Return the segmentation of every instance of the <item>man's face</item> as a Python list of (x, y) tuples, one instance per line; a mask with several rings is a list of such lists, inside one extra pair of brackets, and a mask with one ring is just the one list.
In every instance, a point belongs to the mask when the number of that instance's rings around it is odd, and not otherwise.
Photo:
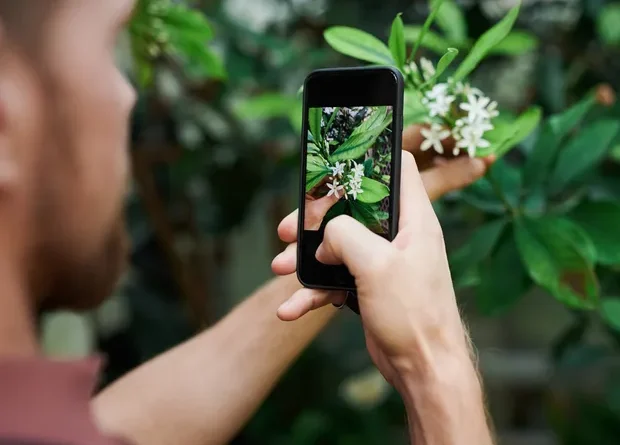
[(38, 62), (28, 67), (27, 59), (14, 93), (21, 105), (7, 103), (7, 131), (15, 150), (23, 150), (28, 154), (20, 166), (24, 173), (21, 181), (25, 181), (29, 234), (31, 244), (28, 248), (31, 286), (41, 307), (87, 308), (97, 304), (111, 292), (122, 271), (127, 253), (122, 211), (128, 176), (128, 133), (130, 113), (135, 101), (135, 92), (115, 64), (115, 46), (118, 35), (131, 13), (134, 0), (61, 0), (54, 2), (41, 34)]

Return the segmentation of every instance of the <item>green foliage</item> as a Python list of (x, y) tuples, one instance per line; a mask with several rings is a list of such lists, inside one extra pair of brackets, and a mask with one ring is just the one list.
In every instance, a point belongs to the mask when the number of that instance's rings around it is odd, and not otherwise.
[(620, 29), (619, 25), (620, 21), (620, 3), (616, 2), (614, 3), (610, 3), (606, 5), (598, 16), (597, 27), (600, 37), (604, 43), (611, 45), (616, 45), (620, 44)]
[(460, 52), (454, 48), (448, 48), (447, 52), (442, 56), (437, 65), (435, 74), (432, 78), (427, 81), (427, 84), (435, 84), (448, 68), (456, 58)]
[(398, 68), (402, 70), (404, 67), (406, 60), (406, 48), (404, 36), (404, 25), (400, 14), (398, 14), (393, 22), (389, 42), (389, 47), (393, 58)]
[(620, 332), (620, 298), (607, 298), (602, 301), (601, 308), (601, 312), (603, 319), (607, 322), (609, 326), (616, 330)]
[(359, 196), (358, 200), (364, 203), (371, 204), (377, 203), (389, 196), (390, 192), (388, 186), (378, 181), (371, 179), (367, 177), (362, 177), (362, 188), (364, 193)]
[(584, 201), (570, 213), (571, 220), (578, 224), (588, 234), (594, 245), (596, 252), (596, 257), (597, 263), (609, 266), (615, 266), (620, 265), (620, 204), (612, 201), (598, 202), (588, 201)]
[(489, 53), (492, 49), (508, 36), (519, 14), (520, 6), (516, 6), (496, 25), (483, 34), (480, 38), (474, 45), (471, 51), (457, 70), (454, 75), (455, 80), (462, 80), (470, 74)]
[(324, 34), (324, 38), (330, 46), (341, 53), (358, 59), (377, 64), (388, 65), (393, 65), (394, 63), (390, 49), (381, 41), (372, 35), (357, 29), (348, 27), (338, 26), (327, 29)]
[(431, 11), (420, 32), (418, 38), (415, 43), (412, 51), (410, 56), (410, 60), (414, 60), (422, 43), (425, 39), (426, 34), (429, 32), (430, 28), (441, 8), (445, 0), (438, 0), (433, 2), (432, 6)]
[(437, 24), (448, 39), (453, 42), (462, 42), (467, 40), (468, 36), (468, 27), (463, 13), (461, 9), (454, 0), (445, 0), (442, 5), (438, 7), (438, 0), (431, 0), (431, 6), (438, 10), (436, 20)]

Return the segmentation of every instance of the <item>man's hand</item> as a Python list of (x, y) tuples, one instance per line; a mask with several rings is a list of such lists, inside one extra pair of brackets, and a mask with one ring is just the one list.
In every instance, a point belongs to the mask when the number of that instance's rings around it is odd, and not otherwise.
[[(421, 176), (426, 192), (431, 200), (435, 200), (449, 192), (466, 187), (484, 175), (495, 158), (477, 159), (471, 159), (467, 157), (461, 157), (450, 160), (437, 156), (433, 151), (422, 152), (419, 148), (423, 138), (420, 133), (420, 127), (413, 126), (406, 129), (403, 135), (403, 149), (414, 154), (416, 160), (422, 171)], [(330, 292), (302, 289), (279, 308), (278, 315), (282, 320), (291, 321), (298, 319), (309, 311), (332, 303), (340, 305), (345, 297), (343, 292)], [(289, 245), (285, 251), (275, 258), (272, 264), (272, 269), (276, 274), (284, 276), (295, 273), (297, 254), (296, 256), (297, 244), (298, 214), (296, 210), (282, 221), (278, 229), (279, 237)], [(334, 203), (333, 196), (308, 203), (305, 222), (306, 227), (319, 227), (325, 215)], [(407, 199), (401, 195), (401, 201)]]

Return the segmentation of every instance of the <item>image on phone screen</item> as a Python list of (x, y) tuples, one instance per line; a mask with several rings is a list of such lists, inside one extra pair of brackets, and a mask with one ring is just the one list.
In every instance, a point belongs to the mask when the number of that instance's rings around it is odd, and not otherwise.
[(357, 106), (355, 107), (316, 107), (308, 109), (307, 144), (306, 155), (304, 231), (320, 231), (332, 219), (340, 215), (349, 215), (377, 234), (387, 237), (389, 233), (391, 172), (392, 166), (392, 136), (393, 106)]

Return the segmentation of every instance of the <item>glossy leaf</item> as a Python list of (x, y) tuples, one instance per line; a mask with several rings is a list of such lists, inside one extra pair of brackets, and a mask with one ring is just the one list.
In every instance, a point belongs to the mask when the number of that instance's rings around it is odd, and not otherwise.
[[(421, 42), (421, 46), (434, 52), (440, 54), (444, 54), (454, 43), (446, 39), (438, 34), (431, 31), (426, 32), (422, 41)], [(422, 33), (422, 27), (418, 26), (405, 26), (404, 33), (405, 41), (412, 43), (418, 41)]]
[(288, 116), (293, 110), (297, 110), (300, 102), (296, 97), (292, 97), (281, 93), (267, 93), (252, 97), (240, 102), (235, 109), (236, 113), (242, 118), (247, 119), (267, 119), (285, 116)]
[(603, 318), (609, 326), (616, 330), (620, 332), (620, 298), (605, 298), (601, 303), (601, 314)]
[(599, 295), (598, 284), (594, 271), (595, 248), (585, 232), (578, 226), (566, 219), (548, 217), (540, 219), (520, 219), (516, 221), (515, 238), (522, 260), (531, 278), (539, 285), (547, 290), (557, 299), (568, 306), (581, 309), (592, 309), (597, 305)]
[(520, 6), (516, 6), (497, 24), (482, 35), (476, 43), (466, 58), (462, 63), (453, 76), (455, 80), (462, 80), (466, 77), (473, 71), (489, 52), (509, 34), (519, 14)]
[(329, 158), (332, 163), (339, 161), (350, 160), (356, 159), (364, 155), (368, 149), (372, 147), (381, 133), (375, 132), (366, 132), (364, 133), (358, 133), (351, 136), (331, 154)]
[(309, 108), (308, 112), (309, 130), (314, 140), (320, 145), (322, 142), (321, 123), (322, 125), (322, 108)]
[(376, 203), (381, 201), (385, 198), (389, 196), (390, 192), (389, 187), (382, 183), (378, 181), (363, 176), (361, 186), (363, 193), (359, 194), (357, 198), (360, 202), (371, 204)]
[(413, 49), (410, 55), (410, 60), (415, 60), (418, 51), (424, 40), (427, 33), (429, 32), (430, 28), (436, 17), (445, 0), (437, 0), (432, 3), (431, 7), (431, 11), (424, 24), (416, 41), (415, 41)]
[(527, 159), (523, 171), (524, 181), (530, 189), (534, 189), (542, 185), (548, 177), (554, 160), (555, 160), (561, 144), (569, 133), (578, 126), (592, 108), (595, 102), (593, 96), (588, 97), (562, 113), (551, 117), (547, 120), (543, 126), (539, 137), (532, 152)]
[(362, 60), (377, 64), (388, 65), (393, 65), (395, 62), (388, 47), (378, 39), (369, 33), (353, 28), (341, 26), (336, 26), (326, 30), (324, 34), (324, 38), (331, 47), (342, 54)]
[(611, 147), (613, 142), (620, 131), (620, 123), (615, 120), (602, 120), (594, 123), (584, 129), (568, 143), (566, 147), (560, 151), (557, 161), (550, 180), (551, 188), (552, 192), (559, 192), (583, 174), (598, 165)]
[(318, 185), (329, 175), (330, 171), (326, 169), (325, 170), (307, 171), (306, 176), (306, 185), (305, 189), (306, 193), (310, 192), (313, 189)]
[[(436, 23), (448, 39), (454, 42), (466, 42), (468, 37), (468, 29), (467, 22), (460, 6), (453, 0), (445, 0), (439, 9), (436, 18)], [(431, 5), (437, 2), (437, 0), (431, 0)]]
[(513, 306), (528, 290), (532, 283), (522, 263), (513, 235), (509, 232), (508, 236), (503, 237), (496, 250), (480, 267), (480, 281), (476, 290), (476, 301), (478, 309), (483, 315), (490, 316), (499, 315)]
[(188, 38), (198, 39), (202, 44), (213, 38), (213, 29), (205, 16), (200, 12), (181, 5), (171, 4), (162, 9), (162, 13), (159, 16), (168, 28), (172, 28), (174, 33), (179, 33)]
[(401, 69), (404, 67), (406, 60), (406, 47), (404, 35), (404, 25), (400, 12), (396, 17), (393, 22), (389, 39), (389, 48), (397, 67)]
[(512, 31), (502, 41), (492, 48), (489, 54), (505, 55), (510, 56), (516, 56), (528, 53), (532, 53), (538, 49), (539, 42), (536, 36), (524, 31)]
[(407, 89), (404, 94), (404, 100), (403, 123), (405, 127), (413, 124), (425, 122), (428, 116), (428, 110), (421, 102), (420, 96), (418, 92)]
[(438, 63), (436, 68), (436, 72), (430, 80), (425, 83), (427, 85), (432, 85), (437, 82), (437, 81), (446, 70), (452, 63), (457, 56), (459, 52), (456, 48), (449, 48), (447, 52), (441, 58)]
[(512, 122), (500, 122), (496, 124), (496, 128), (485, 135), (492, 144), (488, 149), (479, 150), (476, 155), (482, 157), (494, 154), (498, 157), (505, 155), (510, 149), (518, 145), (534, 132), (539, 125), (542, 117), (542, 110), (538, 107), (532, 107), (522, 114)]
[(380, 223), (378, 212), (378, 206), (362, 202), (358, 199), (357, 201), (353, 200), (348, 201), (352, 216), (367, 227), (371, 229), (376, 228)]
[(570, 214), (570, 218), (582, 228), (586, 231), (593, 243), (596, 251), (596, 259), (598, 263), (611, 266), (616, 265), (620, 265), (620, 204), (611, 201), (603, 202), (598, 202), (586, 201), (581, 204)]

